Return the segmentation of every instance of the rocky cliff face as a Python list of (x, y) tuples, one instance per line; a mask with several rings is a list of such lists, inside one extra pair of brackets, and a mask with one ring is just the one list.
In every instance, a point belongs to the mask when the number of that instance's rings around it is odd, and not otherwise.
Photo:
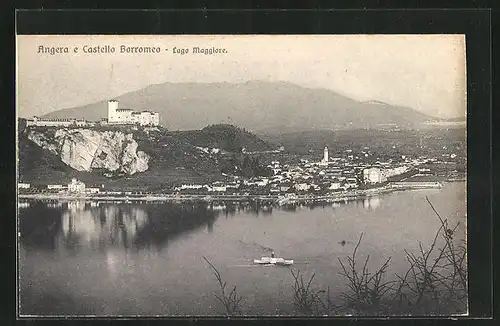
[(138, 150), (138, 145), (131, 133), (126, 134), (120, 131), (100, 131), (82, 128), (76, 129), (58, 129), (52, 134), (31, 130), (28, 131), (28, 138), (39, 146), (59, 156), (64, 163), (79, 171), (91, 171), (94, 169), (100, 169), (115, 174), (125, 174), (132, 175), (136, 173), (146, 171), (148, 167), (149, 156), (145, 153)]

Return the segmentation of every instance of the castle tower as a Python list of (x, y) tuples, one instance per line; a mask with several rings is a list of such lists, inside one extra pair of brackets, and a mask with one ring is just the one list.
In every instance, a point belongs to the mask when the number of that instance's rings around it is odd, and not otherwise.
[(324, 156), (323, 160), (324, 162), (328, 162), (329, 158), (328, 152), (328, 148), (326, 146), (324, 149)]
[(118, 101), (114, 100), (109, 100), (108, 103), (108, 123), (116, 122), (118, 120), (116, 111), (118, 110)]

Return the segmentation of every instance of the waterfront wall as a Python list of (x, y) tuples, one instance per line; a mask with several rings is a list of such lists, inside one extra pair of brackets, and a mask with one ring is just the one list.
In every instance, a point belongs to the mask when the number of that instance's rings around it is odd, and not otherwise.
[(442, 187), (442, 184), (439, 182), (396, 182), (391, 184), (391, 187), (395, 189), (405, 188), (406, 189), (421, 189), (436, 188), (438, 189)]

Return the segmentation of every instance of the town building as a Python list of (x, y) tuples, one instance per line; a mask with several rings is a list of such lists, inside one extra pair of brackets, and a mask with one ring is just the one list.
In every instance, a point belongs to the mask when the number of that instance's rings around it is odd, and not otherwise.
[(91, 194), (96, 194), (100, 193), (100, 188), (96, 187), (89, 187), (91, 188), (86, 188), (85, 191), (86, 193)]
[(118, 101), (114, 100), (110, 100), (108, 103), (108, 111), (107, 124), (137, 124), (143, 126), (155, 126), (159, 125), (159, 113), (150, 111), (135, 111), (132, 109), (124, 109), (119, 108)]
[(294, 188), (298, 191), (306, 191), (310, 189), (311, 185), (307, 183), (298, 183), (294, 185)]
[(269, 193), (279, 193), (280, 191), (280, 189), (276, 184), (272, 186), (269, 191), (271, 192)]
[(341, 187), (341, 183), (339, 182), (332, 182), (329, 187), (328, 189), (331, 190), (339, 190)]
[(238, 189), (240, 187), (240, 183), (236, 182), (230, 182), (232, 183), (228, 183), (226, 186), (226, 188), (234, 189)]
[(280, 186), (280, 190), (281, 192), (285, 192), (289, 191), (290, 188), (291, 190), (291, 186), (289, 185), (282, 185)]
[(379, 168), (368, 168), (363, 170), (363, 182), (367, 184), (372, 184), (381, 183), (387, 181), (386, 177)]
[(258, 187), (263, 187), (267, 185), (269, 183), (269, 179), (265, 178), (261, 178), (263, 179), (259, 179), (255, 181), (255, 185), (260, 186)]
[(58, 184), (49, 184), (48, 186), (47, 184), (47, 189), (50, 190), (63, 190), (67, 188), (67, 186)]
[(227, 188), (225, 185), (213, 185), (209, 191), (218, 192), (225, 192)]
[(68, 191), (72, 193), (84, 193), (86, 188), (84, 183), (74, 178), (73, 178), (71, 182), (71, 183), (68, 184)]
[(323, 157), (320, 162), (315, 163), (308, 165), (306, 163), (305, 167), (316, 166), (327, 166), (329, 161), (329, 158), (328, 149), (329, 148), (325, 147), (323, 153)]
[(31, 185), (28, 183), (18, 183), (18, 188), (21, 189), (30, 189)]
[(203, 185), (197, 184), (183, 184), (179, 187), (175, 187), (176, 192), (177, 191), (184, 190), (198, 190), (203, 188)]
[(387, 178), (405, 173), (409, 171), (411, 169), (407, 166), (400, 166), (398, 167), (397, 167), (389, 169), (385, 169), (383, 172), (384, 176)]

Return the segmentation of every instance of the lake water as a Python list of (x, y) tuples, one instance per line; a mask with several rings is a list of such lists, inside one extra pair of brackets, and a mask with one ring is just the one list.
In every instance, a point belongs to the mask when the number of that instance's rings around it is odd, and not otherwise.
[(293, 278), (289, 267), (265, 267), (252, 264), (254, 259), (269, 255), (273, 249), (277, 256), (296, 261), (292, 268), (308, 276), (315, 274), (313, 285), (317, 288), (329, 287), (333, 297), (340, 298), (340, 293), (346, 290), (346, 280), (338, 273), (342, 270), (337, 258), (344, 259), (352, 252), (359, 237), (364, 234), (359, 250), (360, 259), (370, 254), (369, 267), (378, 267), (387, 257), (392, 257), (387, 277), (406, 271), (405, 250), (416, 252), (419, 240), (425, 245), (431, 243), (440, 224), (426, 200), (427, 195), (440, 214), (453, 223), (460, 222), (456, 235), (463, 238), (465, 234), (465, 183), (446, 183), (442, 189), (397, 192), (367, 199), (332, 205), (311, 207), (301, 206), (285, 209), (266, 207), (247, 207), (236, 205), (209, 207), (203, 204), (135, 204), (31, 201), (19, 203), (19, 281), (20, 315), (219, 315), (224, 312), (214, 296), (219, 290), (219, 285), (204, 256), (214, 265), (231, 288), (236, 284), (238, 293), (243, 297), (243, 313), (254, 315), (297, 314), (293, 305)]

